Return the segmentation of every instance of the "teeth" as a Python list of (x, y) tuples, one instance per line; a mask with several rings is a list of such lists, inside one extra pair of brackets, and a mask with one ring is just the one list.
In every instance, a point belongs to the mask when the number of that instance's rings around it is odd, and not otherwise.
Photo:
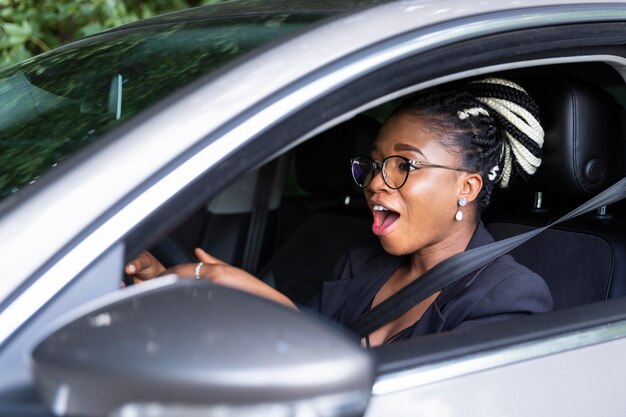
[(388, 211), (388, 209), (380, 205), (374, 205), (373, 208), (374, 211)]

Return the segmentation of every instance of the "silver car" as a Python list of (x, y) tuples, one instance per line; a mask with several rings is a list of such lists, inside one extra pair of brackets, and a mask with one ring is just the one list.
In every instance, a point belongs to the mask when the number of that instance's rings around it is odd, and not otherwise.
[(169, 265), (189, 261), (192, 248), (200, 245), (222, 259), (249, 270), (304, 305), (327, 276), (338, 256), (369, 234), (359, 194), (343, 186), (354, 139), (370, 134), (369, 120), (382, 120), (399, 99), (427, 88), (489, 74), (503, 74), (523, 81), (538, 99), (546, 124), (545, 167), (537, 180), (504, 193), (484, 218), (491, 232), (500, 239), (543, 226), (625, 176), (626, 39), (626, 3), (618, 1), (352, 1), (236, 1), (164, 15), (84, 38), (0, 72), (0, 415), (15, 416), (439, 416), (619, 416), (626, 408), (626, 299), (626, 205), (616, 202), (551, 229), (512, 252), (518, 260), (545, 277), (555, 300), (555, 311), (485, 326), (471, 331), (453, 331), (365, 350), (348, 330), (307, 314), (297, 314), (249, 295), (197, 281), (170, 276), (121, 290), (124, 264), (147, 248)]

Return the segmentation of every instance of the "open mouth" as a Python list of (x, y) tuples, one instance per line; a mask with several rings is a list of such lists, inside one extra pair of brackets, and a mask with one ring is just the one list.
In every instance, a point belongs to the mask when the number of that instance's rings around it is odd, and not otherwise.
[(381, 205), (374, 205), (372, 209), (373, 211), (374, 221), (372, 227), (373, 233), (379, 236), (387, 234), (391, 230), (391, 226), (400, 218), (400, 214)]

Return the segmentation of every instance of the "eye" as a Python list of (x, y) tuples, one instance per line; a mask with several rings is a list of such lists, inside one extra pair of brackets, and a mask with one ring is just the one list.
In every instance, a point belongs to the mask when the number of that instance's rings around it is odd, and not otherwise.
[(408, 172), (413, 171), (419, 169), (419, 166), (406, 161), (401, 161), (398, 163), (398, 167), (401, 171), (406, 172)]

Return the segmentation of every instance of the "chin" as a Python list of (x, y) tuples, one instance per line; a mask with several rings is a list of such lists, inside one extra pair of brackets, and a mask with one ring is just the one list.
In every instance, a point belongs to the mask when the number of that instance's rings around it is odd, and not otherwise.
[(379, 240), (384, 250), (389, 254), (395, 256), (405, 256), (413, 252), (408, 248), (403, 245), (399, 244), (391, 239), (387, 237), (379, 237)]

